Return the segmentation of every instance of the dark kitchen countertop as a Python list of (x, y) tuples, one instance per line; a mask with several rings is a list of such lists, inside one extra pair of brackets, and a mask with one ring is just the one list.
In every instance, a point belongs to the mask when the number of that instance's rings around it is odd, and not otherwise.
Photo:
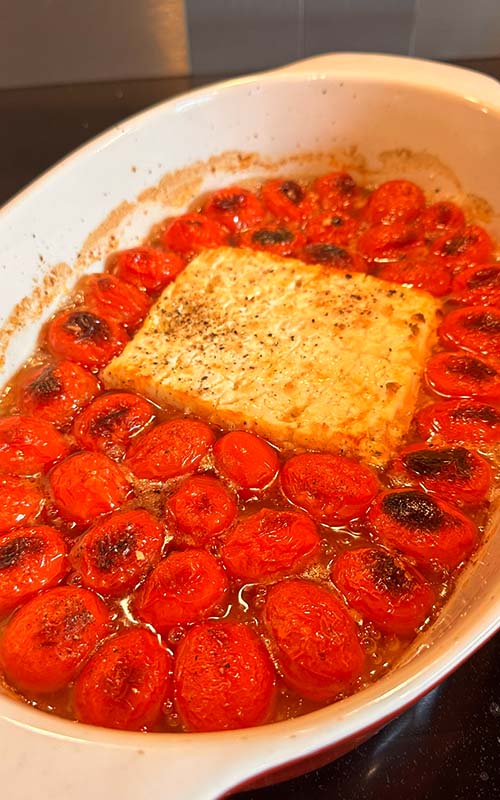
[[(326, 767), (280, 785), (236, 795), (234, 800), (308, 800), (326, 798), (338, 800), (489, 800), (500, 798), (500, 633), (452, 676), (361, 747)], [(116, 122), (150, 105), (216, 79), (178, 78), (142, 80), (26, 89), (0, 90), (0, 202), (4, 201), (70, 151)], [(466, 66), (488, 73), (500, 79), (500, 59), (462, 62)]]

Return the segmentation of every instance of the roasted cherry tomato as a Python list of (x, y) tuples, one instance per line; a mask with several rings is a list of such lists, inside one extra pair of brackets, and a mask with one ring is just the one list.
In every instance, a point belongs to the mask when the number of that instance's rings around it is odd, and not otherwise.
[(131, 283), (126, 282), (115, 275), (108, 273), (96, 273), (88, 276), (85, 280), (83, 291), (86, 306), (92, 311), (107, 319), (113, 319), (118, 323), (132, 329), (136, 329), (148, 313), (151, 303), (147, 294)]
[(0, 620), (18, 605), (28, 600), (40, 590), (52, 587), (61, 581), (68, 569), (67, 550), (64, 540), (56, 529), (46, 526), (20, 527), (19, 529), (0, 535)]
[(411, 223), (423, 211), (425, 204), (425, 198), (421, 189), (415, 184), (406, 180), (391, 180), (382, 184), (372, 192), (367, 204), (365, 211), (366, 218), (373, 224), (382, 223), (388, 225), (397, 222)]
[(429, 206), (423, 211), (419, 218), (418, 222), (426, 241), (432, 241), (445, 234), (449, 236), (459, 232), (465, 227), (465, 217), (462, 211), (457, 205), (450, 201), (440, 201)]
[(22, 526), (34, 521), (41, 511), (44, 504), (44, 496), (36, 484), (27, 480), (13, 476), (0, 476), (0, 533)]
[(294, 229), (290, 226), (286, 226), (278, 224), (270, 224), (263, 227), (253, 228), (243, 233), (239, 241), (239, 245), (272, 253), (276, 255), (284, 257), (296, 255), (300, 252), (305, 240), (303, 235), (298, 229)]
[(390, 225), (379, 225), (369, 228), (360, 235), (357, 244), (359, 253), (370, 262), (378, 262), (382, 263), (395, 261), (399, 262), (403, 256), (412, 255), (418, 243), (417, 231), (412, 227), (403, 223), (394, 223)]
[(172, 656), (160, 643), (157, 637), (148, 630), (134, 627), (106, 640), (85, 666), (75, 683), (75, 703), (78, 719), (83, 722), (104, 727), (135, 731), (151, 729), (160, 717), (163, 703), (172, 693), (172, 681), (171, 674), (173, 663)]
[(447, 397), (473, 397), (494, 402), (500, 402), (500, 374), (494, 366), (486, 360), (462, 351), (438, 353), (428, 361), (426, 369), (426, 376), (429, 386), (437, 393)]
[(270, 718), (275, 703), (275, 672), (270, 658), (263, 644), (255, 633), (244, 624), (226, 621), (199, 624), (192, 628), (180, 644), (175, 659), (174, 678), (177, 708), (185, 728), (190, 731), (212, 731), (245, 728), (262, 724)]
[(438, 330), (439, 337), (445, 346), (454, 345), (484, 356), (500, 357), (500, 310), (490, 307), (473, 306), (453, 311), (446, 315)]
[(105, 595), (116, 596), (123, 595), (134, 588), (140, 581), (160, 559), (165, 538), (165, 530), (155, 517), (143, 509), (135, 509), (131, 511), (120, 511), (112, 513), (103, 520), (95, 524), (76, 544), (70, 554), (72, 565), (79, 575), (84, 586)]
[(312, 191), (318, 195), (319, 201), (322, 208), (327, 211), (341, 210), (352, 207), (356, 202), (358, 195), (358, 189), (356, 183), (350, 174), (343, 172), (332, 172), (315, 179), (312, 185)]
[(199, 213), (188, 213), (175, 218), (167, 223), (161, 235), (162, 244), (168, 249), (185, 257), (189, 258), (203, 250), (215, 248), (228, 244), (229, 240), (229, 231), (217, 221)]
[(451, 505), (420, 490), (397, 490), (382, 492), (368, 511), (367, 519), (377, 540), (409, 556), (422, 566), (429, 567), (435, 564), (450, 571), (469, 556), (474, 548), (478, 537), (478, 532), (474, 523)]
[(481, 227), (477, 225), (468, 225), (462, 231), (444, 235), (436, 239), (432, 246), (433, 253), (446, 259), (448, 264), (458, 271), (472, 265), (491, 260), (493, 249), (493, 243), (487, 232)]
[(314, 217), (307, 222), (305, 229), (305, 233), (308, 243), (314, 243), (335, 244), (341, 246), (347, 246), (356, 235), (358, 231), (359, 225), (358, 221), (344, 213), (336, 211), (322, 214)]
[(204, 423), (189, 419), (179, 418), (158, 425), (135, 441), (129, 450), (126, 462), (128, 466), (137, 477), (155, 480), (163, 480), (195, 472), (201, 461), (208, 453), (215, 439), (213, 431)]
[(406, 447), (391, 464), (391, 473), (401, 480), (419, 484), (426, 489), (454, 501), (459, 501), (469, 504), (477, 504), (483, 501), (488, 493), (492, 482), (492, 471), (487, 461), (476, 453), (459, 446), (439, 448), (417, 444)]
[(101, 384), (95, 375), (77, 364), (70, 361), (61, 361), (56, 364), (32, 368), (23, 374), (18, 387), (18, 403), (21, 410), (25, 413), (50, 422), (59, 428), (64, 428), (70, 425), (77, 413), (89, 403), (100, 392)]
[(479, 400), (467, 399), (461, 399), (432, 403), (422, 408), (417, 414), (415, 419), (419, 435), (423, 438), (438, 437), (445, 442), (482, 444), (500, 442), (500, 413), (498, 409)]
[(152, 625), (160, 634), (167, 634), (173, 626), (184, 625), (201, 620), (222, 610), (228, 589), (228, 579), (223, 569), (213, 555), (201, 549), (190, 549), (171, 553), (156, 566), (136, 594), (133, 607), (135, 615), (141, 620)]
[(312, 263), (324, 265), (347, 273), (358, 272), (366, 272), (367, 268), (364, 262), (360, 257), (337, 245), (324, 243), (310, 243), (305, 246), (300, 257), (307, 263)]
[(151, 294), (158, 293), (174, 280), (185, 267), (185, 262), (176, 253), (163, 251), (149, 246), (143, 246), (121, 251), (115, 255), (112, 267), (117, 276), (128, 283), (142, 288)]
[(0, 418), (0, 473), (9, 473), (26, 476), (34, 475), (45, 471), (68, 454), (69, 449), (65, 440), (57, 430), (48, 422), (44, 420), (22, 415)]
[(235, 431), (224, 435), (215, 444), (213, 450), (215, 464), (218, 472), (235, 485), (241, 496), (247, 498), (271, 485), (279, 472), (279, 462), (277, 453), (269, 444), (259, 437), (245, 431)]
[(489, 264), (483, 264), (466, 269), (454, 276), (452, 289), (454, 302), (469, 306), (482, 305), (500, 307), (500, 263), (496, 262)]
[(284, 494), (293, 503), (306, 511), (317, 521), (330, 525), (339, 525), (357, 517), (364, 512), (379, 490), (377, 478), (369, 468), (347, 457), (321, 453), (309, 453), (292, 457), (284, 466), (281, 472), (281, 483)]
[(281, 511), (264, 508), (241, 521), (228, 536), (221, 548), (221, 557), (230, 574), (243, 581), (260, 581), (271, 580), (281, 576), (300, 572), (318, 558), (321, 541), (315, 525), (305, 514), (299, 512)]
[(238, 508), (233, 496), (218, 479), (208, 476), (202, 475), (188, 478), (167, 501), (166, 509), (173, 517), (176, 529), (175, 542), (193, 546), (203, 546), (215, 536), (226, 530), (232, 523), (236, 516)]
[(269, 591), (265, 605), (264, 620), (276, 649), (276, 654), (287, 684), (305, 698), (320, 701), (331, 701), (341, 692), (351, 687), (362, 671), (365, 659), (364, 653), (358, 641), (354, 623), (345, 607), (332, 592), (318, 585), (305, 580), (291, 579), (275, 584)]
[(265, 210), (260, 200), (252, 191), (236, 186), (232, 186), (213, 192), (203, 206), (203, 213), (215, 220), (233, 233), (253, 227), (259, 224), (265, 215)]
[(333, 564), (331, 576), (338, 589), (342, 592), (349, 605), (378, 627), (384, 633), (409, 636), (423, 623), (431, 610), (436, 598), (431, 586), (417, 571), (394, 554), (380, 548), (359, 548), (344, 552)]
[(443, 264), (436, 263), (436, 260), (428, 259), (417, 260), (411, 258), (393, 262), (383, 266), (378, 271), (376, 276), (382, 279), (424, 290), (437, 297), (449, 294), (451, 287), (451, 271)]
[(125, 392), (109, 392), (98, 397), (80, 414), (75, 422), (73, 430), (76, 440), (82, 448), (104, 452), (108, 456), (116, 460), (123, 458), (132, 440), (152, 423), (155, 418), (155, 409), (147, 400), (136, 394)]
[(113, 461), (103, 454), (91, 452), (79, 452), (66, 459), (55, 467), (49, 475), (49, 481), (55, 505), (64, 519), (80, 523), (87, 523), (100, 515), (117, 509), (124, 503), (130, 492), (130, 484), (121, 468)]
[(64, 311), (56, 315), (48, 326), (47, 339), (49, 348), (53, 354), (61, 358), (73, 361), (85, 367), (99, 369), (108, 363), (112, 358), (120, 353), (127, 341), (125, 330), (112, 319), (101, 316), (84, 308), (74, 310)]
[(275, 179), (265, 182), (262, 188), (262, 197), (265, 205), (276, 218), (287, 221), (298, 221), (303, 220), (310, 216), (314, 209), (313, 197), (296, 181), (290, 180)]

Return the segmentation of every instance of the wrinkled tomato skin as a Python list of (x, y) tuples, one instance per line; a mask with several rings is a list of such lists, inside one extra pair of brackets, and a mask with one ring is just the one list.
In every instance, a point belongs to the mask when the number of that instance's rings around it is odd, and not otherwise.
[(305, 229), (306, 238), (309, 243), (328, 244), (335, 244), (341, 246), (348, 246), (356, 235), (358, 231), (359, 225), (358, 221), (347, 215), (340, 212), (327, 213), (315, 216), (307, 222)]
[(230, 527), (236, 517), (238, 506), (233, 496), (221, 482), (213, 477), (202, 475), (188, 478), (166, 502), (166, 511), (172, 516), (175, 527), (175, 543), (179, 544), (198, 547), (206, 545), (212, 539)]
[(452, 300), (456, 303), (467, 306), (489, 306), (500, 307), (500, 263), (494, 262), (490, 264), (480, 264), (464, 270), (454, 276), (452, 290)]
[(385, 263), (394, 261), (399, 262), (403, 256), (411, 255), (419, 244), (417, 232), (414, 228), (403, 223), (394, 223), (390, 225), (379, 225), (369, 228), (361, 234), (357, 242), (357, 248), (360, 254), (369, 262)]
[(431, 260), (422, 260), (404, 259), (383, 266), (378, 270), (377, 275), (381, 279), (414, 287), (428, 292), (436, 297), (442, 297), (450, 293), (451, 285), (451, 272), (446, 266), (438, 264)]
[(500, 442), (500, 412), (496, 407), (479, 400), (469, 399), (455, 399), (428, 404), (419, 410), (415, 418), (416, 427), (420, 437), (424, 439), (435, 438), (444, 442), (479, 445), (483, 444)]
[(450, 201), (441, 201), (429, 206), (423, 211), (418, 220), (418, 224), (423, 234), (424, 239), (431, 242), (444, 234), (449, 235), (460, 232), (465, 227), (465, 217), (462, 211), (457, 205)]
[(80, 447), (103, 453), (117, 461), (123, 459), (132, 441), (155, 421), (155, 409), (147, 400), (140, 396), (129, 392), (108, 392), (98, 397), (79, 415), (74, 424), (73, 431), (76, 440)]
[(468, 225), (460, 231), (451, 234), (447, 233), (433, 241), (432, 252), (446, 260), (450, 267), (457, 271), (491, 260), (493, 251), (493, 243), (488, 233), (481, 227), (477, 225)]
[(203, 206), (203, 213), (234, 233), (252, 228), (262, 221), (265, 215), (265, 210), (261, 202), (253, 192), (238, 186), (232, 186), (213, 192)]
[(383, 224), (388, 225), (398, 222), (408, 223), (414, 221), (423, 210), (425, 205), (425, 198), (421, 189), (414, 183), (404, 180), (392, 180), (382, 184), (372, 192), (365, 209), (365, 218), (373, 224)]
[(314, 198), (298, 182), (291, 180), (272, 179), (263, 184), (262, 191), (262, 197), (264, 204), (267, 208), (277, 219), (291, 222), (294, 221), (298, 222), (306, 219), (311, 216), (315, 209), (315, 205)]
[(285, 257), (297, 256), (300, 252), (305, 242), (305, 238), (302, 232), (295, 226), (272, 223), (264, 226), (247, 230), (240, 237), (239, 242), (239, 246), (271, 253), (278, 256)]
[(39, 525), (30, 527), (23, 527), (0, 535), (0, 620), (20, 604), (30, 599), (40, 590), (54, 587), (61, 581), (68, 571), (67, 549), (63, 538), (57, 530), (48, 526)]
[(447, 347), (459, 347), (483, 356), (491, 356), (495, 358), (500, 358), (500, 310), (492, 307), (472, 306), (453, 311), (447, 314), (438, 329), (438, 335), (443, 345)]
[(326, 211), (331, 211), (348, 209), (355, 205), (359, 196), (359, 190), (352, 176), (344, 172), (332, 172), (315, 179), (312, 185), (312, 191), (318, 196), (320, 207)]
[(119, 324), (134, 330), (141, 324), (149, 310), (151, 302), (147, 294), (136, 286), (123, 280), (117, 276), (107, 273), (96, 273), (88, 276), (85, 280), (83, 291), (86, 306), (92, 311), (101, 316), (112, 319)]
[(111, 625), (110, 613), (103, 601), (90, 591), (76, 587), (62, 586), (45, 591), (34, 598), (16, 612), (7, 625), (0, 643), (0, 661), (8, 681), (21, 691), (37, 693), (51, 693), (63, 688), (76, 677), (83, 663), (110, 629)]
[(32, 417), (21, 415), (0, 418), (0, 474), (10, 474), (24, 476), (32, 476), (46, 471), (55, 463), (59, 461), (69, 453), (69, 447), (65, 439), (49, 422)]
[(494, 365), (483, 359), (461, 351), (454, 352), (444, 352), (436, 354), (427, 362), (426, 373), (426, 379), (429, 386), (433, 391), (445, 397), (453, 397), (474, 398), (495, 402), (500, 402), (500, 374)]
[(213, 452), (216, 469), (223, 477), (234, 485), (242, 497), (246, 499), (268, 488), (273, 483), (279, 472), (279, 461), (277, 453), (269, 444), (259, 437), (245, 431), (235, 431), (223, 435), (214, 445)]
[(62, 361), (55, 364), (32, 368), (23, 374), (17, 389), (18, 404), (21, 411), (25, 414), (31, 415), (51, 423), (59, 429), (65, 429), (70, 425), (75, 417), (99, 392), (102, 386), (100, 380), (93, 374), (79, 365), (70, 361)]
[(197, 213), (188, 213), (175, 218), (167, 223), (161, 235), (161, 240), (164, 247), (185, 258), (189, 258), (205, 249), (212, 249), (229, 244), (229, 231), (223, 225), (203, 214)]
[(135, 509), (131, 511), (116, 511), (90, 528), (74, 546), (70, 555), (72, 565), (84, 586), (101, 594), (111, 596), (122, 596), (133, 589), (160, 559), (165, 539), (165, 529), (150, 513), (143, 509)]
[(118, 252), (113, 258), (113, 271), (119, 278), (127, 283), (143, 289), (149, 294), (156, 294), (164, 289), (168, 284), (172, 282), (185, 267), (185, 261), (175, 253), (168, 252), (149, 246), (143, 246)]
[(71, 361), (91, 369), (99, 369), (107, 364), (114, 357), (120, 353), (128, 340), (125, 330), (112, 319), (98, 315), (87, 309), (83, 308), (73, 310), (63, 311), (56, 315), (48, 325), (47, 334), (47, 343), (50, 351), (57, 357)]
[(45, 500), (43, 494), (36, 484), (27, 480), (13, 476), (0, 476), (0, 534), (12, 529), (20, 527), (34, 521), (40, 514), (43, 508)]
[(84, 667), (75, 684), (75, 705), (78, 719), (82, 722), (103, 727), (134, 731), (151, 729), (160, 719), (163, 702), (172, 696), (172, 672), (173, 659), (170, 653), (161, 645), (156, 636), (146, 629), (134, 627), (106, 640)]
[(309, 453), (292, 457), (283, 467), (281, 473), (281, 485), (283, 493), (290, 501), (310, 514), (316, 521), (329, 525), (339, 525), (358, 517), (364, 512), (379, 490), (379, 484), (374, 472), (367, 467), (347, 457), (321, 453)]
[(291, 579), (275, 584), (268, 592), (264, 613), (264, 622), (275, 648), (275, 653), (287, 684), (306, 698), (316, 701), (331, 701), (341, 692), (351, 687), (362, 672), (365, 656), (357, 637), (354, 623), (346, 608), (334, 594), (322, 586), (303, 580)]
[(155, 480), (165, 480), (195, 472), (201, 461), (209, 452), (215, 440), (215, 436), (212, 430), (205, 424), (194, 420), (181, 418), (162, 423), (156, 426), (133, 443), (128, 452), (126, 464), (137, 477)]
[(263, 509), (240, 521), (234, 530), (230, 532), (221, 548), (221, 557), (228, 571), (233, 577), (245, 581), (267, 581), (288, 574), (295, 574), (301, 571), (318, 557), (321, 540), (314, 524), (306, 515), (300, 512), (280, 511), (269, 509)]
[(192, 628), (181, 642), (175, 658), (174, 679), (177, 709), (186, 730), (202, 732), (246, 728), (262, 724), (270, 719), (275, 703), (276, 693), (274, 668), (265, 647), (253, 630), (241, 623), (221, 621), (202, 623)]
[(357, 548), (343, 553), (333, 564), (331, 575), (332, 580), (345, 597), (349, 605), (383, 632), (404, 637), (411, 636), (428, 616), (436, 599), (434, 592), (430, 584), (413, 568), (391, 553), (381, 548)]

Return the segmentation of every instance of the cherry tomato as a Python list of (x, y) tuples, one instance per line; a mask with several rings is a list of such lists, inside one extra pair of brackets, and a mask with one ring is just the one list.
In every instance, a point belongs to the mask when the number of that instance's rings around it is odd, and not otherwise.
[(385, 263), (394, 261), (399, 262), (404, 255), (412, 254), (418, 244), (417, 230), (407, 224), (398, 222), (390, 225), (379, 225), (369, 228), (359, 236), (357, 245), (359, 253), (369, 261)]
[(173, 664), (172, 656), (160, 643), (156, 636), (143, 628), (134, 627), (106, 640), (82, 670), (75, 684), (75, 703), (77, 715), (81, 722), (111, 728), (136, 731), (150, 729), (160, 718), (163, 702), (172, 694), (172, 683), (171, 672)]
[(134, 588), (140, 581), (160, 559), (165, 538), (165, 528), (147, 511), (141, 508), (130, 511), (122, 511), (114, 512), (90, 528), (74, 546), (70, 554), (72, 565), (79, 575), (84, 586), (105, 595), (116, 596), (123, 595)]
[(300, 572), (308, 566), (318, 557), (321, 541), (314, 523), (304, 514), (299, 512), (281, 511), (264, 508), (239, 522), (235, 529), (229, 534), (220, 551), (223, 562), (231, 575), (244, 581), (262, 581)]
[(436, 354), (427, 362), (426, 377), (429, 385), (436, 393), (449, 397), (473, 397), (494, 402), (500, 402), (500, 374), (494, 366), (485, 360), (462, 351), (456, 352), (444, 352)]
[(229, 243), (229, 231), (217, 221), (199, 213), (187, 213), (168, 222), (161, 236), (162, 244), (168, 249), (185, 257), (189, 258), (203, 250), (221, 247)]
[(281, 472), (281, 486), (286, 497), (293, 503), (306, 511), (317, 521), (329, 525), (338, 525), (360, 516), (366, 509), (379, 490), (377, 478), (371, 469), (347, 457), (321, 453), (308, 453), (296, 456), (287, 461)]
[(132, 440), (149, 426), (155, 418), (155, 409), (148, 401), (136, 394), (125, 392), (109, 392), (99, 396), (80, 414), (75, 422), (73, 430), (77, 443), (83, 448), (102, 452), (117, 461), (123, 458)]
[(446, 315), (438, 330), (438, 335), (445, 346), (453, 346), (466, 349), (484, 356), (491, 356), (500, 358), (500, 310), (492, 307), (484, 308), (480, 306), (472, 306), (453, 311)]
[(331, 701), (341, 692), (351, 687), (363, 669), (365, 657), (357, 637), (354, 623), (345, 607), (332, 592), (316, 584), (301, 579), (291, 579), (276, 584), (269, 590), (265, 606), (264, 621), (274, 643), (278, 660), (287, 684), (301, 695), (309, 699), (319, 701)]
[(360, 224), (356, 220), (340, 212), (336, 211), (322, 214), (314, 217), (308, 221), (305, 228), (305, 232), (308, 242), (313, 243), (335, 244), (341, 246), (347, 246), (356, 235)]
[(61, 689), (74, 679), (83, 663), (110, 628), (110, 613), (104, 603), (93, 593), (85, 589), (65, 586), (48, 590), (35, 597), (15, 613), (6, 628), (0, 644), (0, 661), (9, 682), (22, 691), (41, 693), (50, 693)]
[(98, 369), (106, 365), (110, 360), (121, 352), (127, 341), (127, 336), (123, 328), (112, 319), (97, 315), (83, 307), (82, 309), (63, 311), (56, 315), (48, 326), (47, 339), (49, 348), (53, 354), (61, 358), (73, 361), (85, 367)]
[(229, 588), (227, 576), (215, 557), (202, 549), (190, 549), (171, 553), (156, 566), (136, 594), (134, 602), (134, 614), (141, 620), (151, 625), (162, 635), (167, 634), (172, 627), (196, 622), (221, 611)]
[(77, 413), (89, 403), (99, 392), (101, 388), (101, 384), (97, 377), (82, 367), (70, 361), (61, 361), (56, 364), (35, 367), (24, 373), (18, 386), (18, 404), (22, 412), (47, 421), (62, 429), (70, 425)]
[(135, 441), (129, 450), (126, 462), (131, 471), (139, 478), (147, 478), (153, 480), (167, 480), (171, 478), (195, 472), (201, 461), (208, 453), (215, 439), (213, 431), (204, 423), (189, 419), (179, 418), (158, 425)]
[(188, 478), (173, 495), (169, 497), (166, 506), (167, 511), (173, 516), (176, 528), (175, 542), (193, 546), (202, 546), (206, 544), (215, 536), (228, 528), (234, 520), (238, 510), (237, 505), (232, 495), (221, 482), (212, 477), (202, 475)]
[(425, 567), (429, 567), (436, 563), (442, 568), (451, 570), (469, 556), (474, 548), (478, 537), (477, 528), (471, 520), (449, 504), (419, 490), (397, 490), (382, 492), (369, 510), (367, 517), (375, 538), (387, 546), (395, 549), (414, 559), (419, 564)]
[(86, 305), (90, 310), (107, 319), (112, 319), (118, 323), (132, 329), (136, 329), (148, 313), (151, 303), (147, 294), (131, 283), (126, 282), (117, 276), (107, 273), (91, 274), (86, 278), (83, 291)]
[(312, 243), (305, 246), (300, 258), (307, 263), (313, 263), (320, 264), (346, 272), (367, 272), (366, 265), (360, 257), (337, 245), (324, 243), (316, 244)]
[(478, 400), (468, 399), (461, 399), (432, 403), (422, 408), (417, 414), (415, 419), (419, 436), (425, 439), (437, 436), (445, 442), (482, 444), (500, 442), (500, 412), (494, 407)]
[(119, 278), (128, 283), (142, 288), (151, 294), (155, 294), (163, 290), (168, 284), (172, 282), (185, 267), (185, 263), (176, 253), (168, 252), (149, 246), (143, 246), (121, 251), (114, 256), (113, 269)]
[(274, 179), (266, 182), (262, 187), (262, 197), (265, 205), (276, 218), (287, 221), (298, 221), (303, 220), (310, 216), (314, 209), (314, 204), (313, 199), (310, 195), (298, 182), (291, 180)]
[(222, 621), (199, 624), (192, 628), (180, 644), (175, 658), (174, 677), (177, 709), (186, 729), (190, 731), (213, 731), (246, 728), (262, 724), (270, 718), (275, 702), (275, 670), (265, 648), (257, 635), (246, 624)]
[(265, 210), (261, 202), (255, 194), (249, 190), (236, 186), (231, 186), (214, 192), (203, 205), (203, 213), (216, 221), (232, 232), (236, 232), (256, 226), (264, 218)]
[(363, 615), (365, 619), (372, 622), (384, 633), (409, 636), (423, 623), (431, 610), (436, 598), (431, 586), (419, 573), (394, 554), (380, 548), (357, 548), (343, 553), (334, 563), (331, 576), (338, 589), (342, 592), (350, 606)]
[(492, 484), (492, 471), (487, 461), (476, 453), (459, 446), (439, 448), (418, 444), (405, 447), (392, 463), (390, 472), (400, 479), (420, 484), (423, 488), (454, 501), (458, 501), (470, 504), (478, 504), (484, 500)]
[(218, 472), (235, 485), (242, 497), (247, 498), (269, 487), (275, 479), (279, 470), (279, 462), (277, 453), (267, 442), (255, 435), (244, 431), (235, 431), (224, 435), (215, 444), (213, 450), (215, 465)]
[(447, 259), (447, 263), (455, 269), (459, 270), (475, 264), (491, 260), (493, 251), (493, 243), (488, 233), (481, 227), (477, 225), (469, 225), (457, 233), (446, 234), (433, 241), (432, 252), (439, 256)]
[(418, 222), (426, 241), (431, 241), (445, 234), (449, 236), (459, 232), (465, 227), (465, 217), (462, 211), (457, 205), (450, 201), (440, 201), (429, 206), (423, 211), (419, 218)]
[(239, 245), (253, 249), (269, 252), (282, 257), (297, 255), (304, 243), (304, 236), (299, 230), (286, 226), (278, 224), (270, 224), (263, 227), (253, 228), (243, 233), (240, 239)]
[(0, 418), (0, 473), (10, 473), (19, 475), (30, 476), (48, 470), (50, 466), (60, 460), (67, 455), (69, 449), (65, 440), (52, 425), (44, 420), (22, 415)]
[(44, 504), (44, 496), (35, 483), (13, 476), (0, 476), (0, 534), (10, 529), (17, 528), (33, 521), (40, 513)]
[(0, 619), (4, 617), (20, 604), (28, 600), (40, 590), (52, 587), (61, 581), (68, 569), (67, 550), (64, 540), (56, 529), (46, 526), (21, 527), (0, 535)]
[(496, 262), (489, 264), (483, 264), (466, 269), (454, 276), (452, 289), (453, 293), (453, 301), (462, 305), (477, 306), (483, 305), (500, 307), (500, 263)]
[(425, 198), (421, 189), (414, 183), (404, 180), (391, 180), (382, 184), (372, 192), (365, 210), (366, 217), (373, 224), (382, 223), (388, 225), (398, 222), (412, 223), (423, 210), (425, 205)]
[(312, 185), (312, 190), (318, 195), (321, 207), (327, 211), (341, 210), (352, 207), (358, 196), (358, 189), (356, 183), (350, 174), (343, 172), (332, 172), (315, 179)]
[(383, 266), (376, 272), (379, 278), (419, 289), (424, 290), (436, 297), (441, 297), (448, 294), (451, 289), (451, 272), (446, 266), (430, 259), (424, 260), (403, 259)]
[(100, 515), (117, 509), (124, 503), (130, 492), (130, 484), (122, 470), (116, 463), (103, 454), (91, 452), (80, 452), (72, 455), (56, 466), (49, 475), (49, 482), (54, 502), (63, 518), (79, 523), (87, 523)]

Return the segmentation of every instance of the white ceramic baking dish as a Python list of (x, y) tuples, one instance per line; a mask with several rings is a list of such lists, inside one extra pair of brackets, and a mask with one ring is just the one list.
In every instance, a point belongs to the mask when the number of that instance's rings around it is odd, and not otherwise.
[[(396, 57), (341, 54), (304, 61), (287, 68), (210, 87), (160, 105), (116, 127), (73, 154), (15, 198), (0, 214), (1, 334), (4, 381), (30, 351), (41, 319), (48, 318), (77, 273), (99, 269), (107, 251), (137, 242), (154, 222), (187, 204), (201, 190), (265, 172), (308, 173), (341, 163), (369, 182), (402, 175), (418, 180), (428, 191), (459, 198), (498, 236), (500, 221), (491, 209), (500, 209), (498, 146), (500, 139), (500, 84), (479, 74), (444, 65)], [(500, 628), (500, 537), (489, 535), (436, 623), (420, 637), (399, 666), (372, 687), (330, 707), (298, 719), (255, 729), (213, 734), (132, 734), (93, 728), (52, 717), (0, 694), (0, 787), (8, 800), (25, 800), (34, 796), (56, 800), (139, 800), (153, 796), (178, 800), (209, 800), (256, 779), (270, 781), (309, 769), (352, 748), (440, 681)]]

